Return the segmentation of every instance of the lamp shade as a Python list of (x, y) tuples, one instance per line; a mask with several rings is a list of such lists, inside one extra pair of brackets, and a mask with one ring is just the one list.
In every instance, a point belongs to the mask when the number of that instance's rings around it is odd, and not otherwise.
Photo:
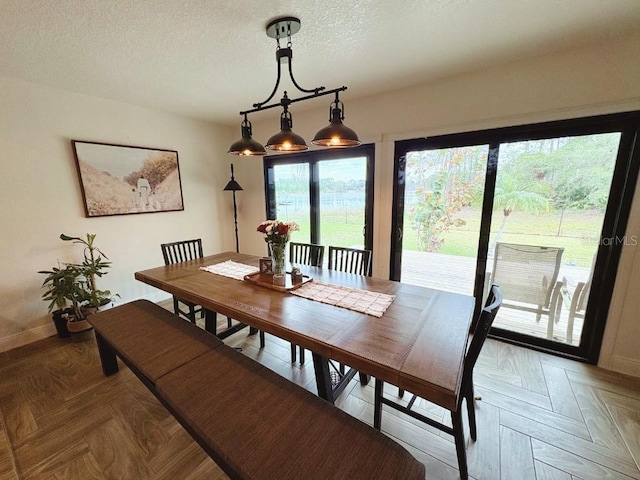
[(305, 141), (301, 136), (294, 133), (291, 128), (292, 126), (292, 121), (291, 114), (285, 110), (281, 116), (281, 128), (280, 132), (270, 137), (265, 146), (268, 149), (276, 151), (300, 151), (307, 150), (308, 147)]
[(342, 104), (339, 100), (336, 93), (336, 99), (330, 108), (330, 124), (317, 132), (312, 141), (314, 145), (326, 147), (342, 148), (354, 147), (360, 145), (361, 143), (355, 131), (346, 126), (342, 123), (343, 113), (340, 107)]
[(360, 145), (361, 143), (355, 131), (346, 126), (340, 121), (335, 123), (334, 122), (318, 131), (312, 141), (313, 145), (328, 147), (354, 147)]
[(243, 189), (238, 183), (238, 182), (233, 179), (227, 183), (223, 190), (226, 191), (242, 191)]
[(251, 123), (247, 120), (245, 115), (245, 120), (243, 121), (241, 126), (242, 134), (242, 138), (232, 144), (229, 148), (228, 153), (230, 154), (242, 156), (263, 156), (267, 154), (263, 146), (251, 137), (252, 132), (251, 127)]

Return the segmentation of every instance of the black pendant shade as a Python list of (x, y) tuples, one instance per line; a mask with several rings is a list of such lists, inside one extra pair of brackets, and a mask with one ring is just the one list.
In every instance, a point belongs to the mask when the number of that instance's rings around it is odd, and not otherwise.
[[(291, 37), (301, 29), (300, 19), (293, 17), (279, 17), (268, 23), (266, 29), (267, 36), (276, 39), (277, 45), (276, 51), (277, 73), (276, 83), (269, 97), (262, 102), (254, 103), (252, 109), (240, 112), (244, 117), (242, 124), (242, 138), (230, 146), (228, 153), (236, 155), (257, 156), (262, 156), (266, 154), (266, 149), (281, 152), (292, 152), (308, 150), (308, 146), (303, 138), (292, 131), (292, 118), (288, 108), (293, 103), (335, 93), (336, 97), (330, 108), (330, 124), (318, 132), (312, 142), (316, 146), (339, 148), (355, 147), (361, 144), (356, 133), (342, 123), (344, 119), (344, 107), (338, 96), (339, 92), (347, 90), (346, 86), (328, 90), (323, 86), (310, 89), (305, 89), (298, 84), (293, 76), (292, 65), (293, 54), (292, 50)], [(251, 125), (247, 118), (247, 114), (273, 108), (279, 106), (283, 108), (280, 132), (270, 137), (265, 147), (252, 139)], [(285, 91), (281, 101), (266, 105), (273, 98), (277, 91), (280, 83), (282, 67), (288, 69), (290, 78), (294, 86), (306, 95), (290, 99)], [(286, 39), (286, 47), (280, 47), (280, 39)]]
[(344, 118), (344, 105), (339, 101), (338, 92), (336, 92), (336, 98), (330, 108), (330, 124), (317, 132), (312, 141), (314, 145), (326, 147), (343, 148), (355, 147), (361, 144), (356, 132), (343, 124), (342, 121)]
[(291, 115), (287, 110), (281, 114), (281, 128), (280, 132), (270, 137), (265, 147), (270, 150), (286, 152), (307, 150), (308, 146), (303, 138), (292, 131), (292, 119)]
[(264, 156), (266, 152), (263, 146), (252, 138), (252, 129), (251, 124), (248, 120), (245, 114), (245, 118), (241, 125), (242, 137), (241, 139), (233, 143), (229, 148), (228, 153), (241, 156)]

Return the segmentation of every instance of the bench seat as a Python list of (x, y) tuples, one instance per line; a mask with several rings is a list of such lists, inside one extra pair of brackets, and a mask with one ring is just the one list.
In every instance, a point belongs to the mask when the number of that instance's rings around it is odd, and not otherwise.
[[(200, 445), (232, 479), (332, 479), (367, 480), (375, 478), (425, 479), (425, 468), (407, 450), (383, 434), (228, 346), (212, 335), (150, 302), (139, 300), (91, 316), (90, 320), (95, 328), (105, 375), (117, 372), (116, 353), (132, 369)], [(166, 361), (160, 360), (163, 352), (167, 355)], [(175, 341), (176, 351), (170, 348)]]

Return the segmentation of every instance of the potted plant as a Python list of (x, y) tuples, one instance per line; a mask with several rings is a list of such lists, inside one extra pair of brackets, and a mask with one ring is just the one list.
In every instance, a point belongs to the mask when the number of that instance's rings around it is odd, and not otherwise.
[(94, 245), (96, 234), (86, 234), (86, 240), (79, 237), (72, 237), (61, 233), (60, 239), (64, 241), (69, 241), (84, 245), (84, 259), (82, 265), (76, 265), (81, 269), (89, 296), (85, 306), (87, 309), (92, 308), (95, 310), (112, 302), (115, 297), (119, 297), (119, 294), (113, 294), (108, 290), (99, 290), (96, 285), (96, 278), (101, 277), (107, 273), (105, 270), (111, 266), (111, 261), (104, 261), (109, 259), (98, 247)]
[(54, 323), (59, 336), (66, 337), (71, 332), (83, 331), (92, 328), (86, 318), (90, 314), (95, 312), (100, 307), (110, 303), (116, 295), (107, 290), (99, 290), (96, 286), (96, 277), (101, 277), (107, 273), (104, 269), (109, 268), (111, 262), (105, 261), (106, 255), (94, 245), (95, 234), (87, 234), (86, 240), (79, 237), (71, 237), (61, 233), (60, 239), (85, 245), (83, 262), (79, 264), (69, 263), (56, 267), (49, 271), (38, 272), (47, 275), (42, 286), (47, 289), (42, 296), (45, 301), (49, 301), (49, 310), (52, 314)]
[(70, 294), (73, 288), (77, 278), (77, 272), (67, 266), (63, 267), (58, 266), (49, 271), (41, 271), (37, 272), (48, 275), (41, 286), (46, 289), (42, 296), (43, 300), (49, 301), (48, 310), (51, 313), (58, 336), (64, 338), (69, 336), (69, 331), (66, 324), (68, 315), (74, 311), (68, 307)]

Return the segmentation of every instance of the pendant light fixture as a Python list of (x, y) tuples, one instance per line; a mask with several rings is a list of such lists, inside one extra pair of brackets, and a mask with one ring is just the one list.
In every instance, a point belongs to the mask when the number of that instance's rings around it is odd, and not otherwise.
[(252, 130), (251, 123), (248, 121), (246, 113), (244, 119), (241, 125), (242, 137), (241, 139), (233, 143), (230, 147), (228, 153), (235, 155), (250, 156), (262, 156), (266, 154), (264, 147), (256, 141), (251, 138)]
[[(288, 106), (294, 103), (326, 95), (335, 94), (335, 99), (330, 108), (330, 124), (318, 132), (312, 141), (313, 145), (338, 148), (353, 147), (360, 144), (357, 134), (342, 123), (344, 119), (344, 106), (339, 99), (339, 92), (347, 90), (346, 86), (328, 90), (323, 86), (310, 89), (303, 88), (295, 80), (292, 69), (292, 48), (291, 37), (301, 29), (301, 21), (295, 17), (280, 17), (268, 23), (266, 27), (267, 36), (276, 39), (277, 80), (274, 87), (268, 98), (262, 102), (252, 104), (253, 108), (239, 113), (245, 118), (241, 124), (242, 138), (230, 146), (228, 153), (236, 155), (261, 156), (266, 154), (266, 149), (281, 152), (291, 152), (308, 150), (308, 146), (303, 138), (292, 131), (292, 116)], [(269, 138), (265, 147), (252, 139), (251, 125), (246, 115), (275, 107), (281, 107), (283, 111), (280, 117), (280, 131)], [(279, 102), (268, 104), (275, 95), (279, 86), (283, 64), (287, 64), (290, 78), (294, 86), (301, 92), (308, 95), (290, 99), (286, 90)], [(280, 46), (280, 40), (286, 38), (287, 43), (285, 48)]]
[(344, 118), (344, 106), (339, 99), (339, 92), (335, 92), (335, 99), (330, 108), (330, 124), (326, 127), (317, 132), (312, 142), (315, 145), (327, 147), (342, 148), (354, 147), (361, 144), (355, 131), (345, 126), (342, 122)]

